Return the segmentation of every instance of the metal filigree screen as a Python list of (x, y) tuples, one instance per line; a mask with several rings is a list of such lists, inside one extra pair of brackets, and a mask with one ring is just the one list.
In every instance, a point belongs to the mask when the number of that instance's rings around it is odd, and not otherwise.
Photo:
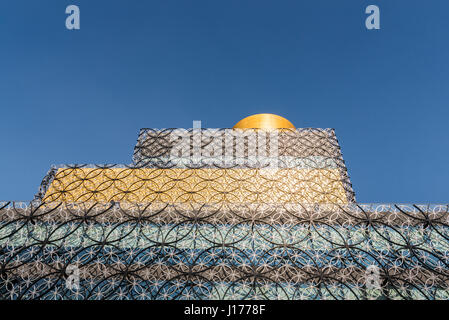
[(355, 201), (354, 194), (334, 131), (330, 129), (273, 130), (268, 131), (225, 129), (208, 129), (198, 130), (172, 129), (160, 130), (142, 129), (134, 152), (133, 165), (74, 165), (53, 167), (43, 182), (39, 193), (35, 199), (47, 202), (51, 201), (74, 202), (117, 202), (121, 201), (137, 203), (159, 201), (171, 203), (176, 202), (217, 203), (223, 202), (240, 203), (254, 202), (259, 203), (351, 203)]
[(31, 203), (0, 202), (0, 294), (2, 299), (449, 299), (449, 234), (447, 205), (369, 205), (357, 204), (333, 129), (306, 129), (267, 131), (220, 129), (141, 129), (131, 165), (76, 165), (52, 167)]
[[(369, 299), (373, 298), (404, 299), (447, 299), (449, 292), (448, 206), (342, 205), (304, 205), (294, 204), (274, 205), (254, 204), (240, 205), (144, 204), (71, 204), (55, 203), (36, 207), (21, 204), (5, 203), (0, 211), (1, 274), (0, 291), (3, 299)], [(380, 288), (369, 289), (366, 282), (368, 266), (379, 266)], [(76, 290), (67, 288), (68, 268), (74, 266), (79, 270), (79, 282)]]

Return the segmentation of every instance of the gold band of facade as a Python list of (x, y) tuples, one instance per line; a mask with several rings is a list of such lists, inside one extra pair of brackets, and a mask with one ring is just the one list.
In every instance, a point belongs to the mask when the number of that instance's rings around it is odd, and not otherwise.
[(102, 202), (134, 202), (141, 203), (157, 201), (170, 203), (179, 202), (210, 203), (228, 202), (233, 203), (247, 202), (252, 203), (325, 203), (346, 204), (348, 201), (338, 169), (306, 169), (284, 168), (273, 171), (269, 169), (180, 169), (136, 168), (59, 168), (43, 199), (44, 202), (58, 201), (67, 202), (93, 201)]

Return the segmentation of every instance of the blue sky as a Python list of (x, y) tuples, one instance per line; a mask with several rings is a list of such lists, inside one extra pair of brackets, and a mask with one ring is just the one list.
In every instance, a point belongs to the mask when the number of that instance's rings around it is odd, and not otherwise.
[[(231, 0), (158, 1), (42, 0), (38, 1), (4, 0), (0, 4), (0, 200), (31, 200), (51, 164), (78, 163), (130, 163), (139, 128), (192, 127), (192, 120), (201, 120), (204, 127), (231, 127), (242, 118), (255, 113), (274, 113), (285, 117), (298, 127), (335, 127), (358, 202), (448, 203), (449, 113), (449, 1), (383, 0), (358, 1), (344, 0), (265, 1)], [(79, 5), (81, 12), (81, 30), (71, 32), (65, 28), (65, 7), (71, 4)], [(379, 5), (381, 13), (381, 30), (369, 31), (365, 28), (365, 8), (370, 4)]]

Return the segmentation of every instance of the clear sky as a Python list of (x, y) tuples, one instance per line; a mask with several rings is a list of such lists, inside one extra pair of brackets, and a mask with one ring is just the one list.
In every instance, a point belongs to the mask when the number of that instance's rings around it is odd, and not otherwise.
[[(255, 113), (274, 113), (286, 117), (297, 127), (331, 127), (336, 129), (358, 202), (449, 203), (449, 129), (449, 0), (360, 0), (296, 0), (292, 1), (204, 0), (179, 1), (45, 0), (1, 0), (0, 6), (0, 200), (31, 200), (51, 164), (78, 163), (130, 163), (139, 128), (192, 127), (192, 120), (201, 120), (204, 127), (231, 127), (242, 118)], [(79, 5), (81, 13), (81, 30), (70, 31), (65, 28), (65, 7), (71, 4)], [(379, 5), (381, 14), (381, 30), (366, 30), (365, 25), (365, 8), (371, 4)]]

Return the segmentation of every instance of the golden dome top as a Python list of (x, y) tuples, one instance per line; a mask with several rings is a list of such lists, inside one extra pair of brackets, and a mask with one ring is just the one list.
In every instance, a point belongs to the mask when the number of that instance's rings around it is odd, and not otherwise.
[(241, 120), (236, 124), (234, 125), (233, 129), (247, 129), (251, 128), (260, 129), (284, 129), (288, 128), (295, 129), (295, 126), (288, 120), (278, 115), (272, 114), (262, 113), (264, 114), (258, 114), (252, 115)]

